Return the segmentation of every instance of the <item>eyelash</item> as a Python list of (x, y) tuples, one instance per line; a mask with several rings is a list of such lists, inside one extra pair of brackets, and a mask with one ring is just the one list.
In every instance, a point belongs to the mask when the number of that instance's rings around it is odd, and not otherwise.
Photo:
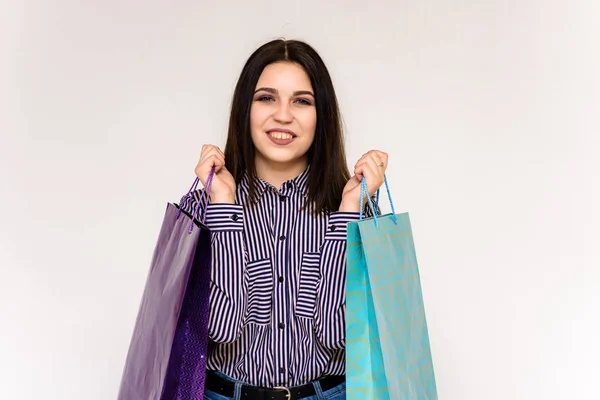
[(312, 101), (311, 103), (310, 101), (306, 99), (301, 98), (297, 100), (300, 101), (302, 105), (312, 105)]
[[(274, 101), (273, 97), (264, 95), (257, 98), (257, 101), (261, 102), (270, 101)], [(300, 98), (295, 101), (301, 102), (299, 103), (302, 105), (312, 105), (312, 102), (308, 100), (303, 98)]]

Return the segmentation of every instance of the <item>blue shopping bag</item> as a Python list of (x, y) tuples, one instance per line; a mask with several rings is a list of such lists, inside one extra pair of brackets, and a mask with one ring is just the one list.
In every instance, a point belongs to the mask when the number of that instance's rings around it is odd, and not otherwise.
[[(363, 400), (371, 399), (384, 400), (434, 400), (438, 398), (417, 260), (408, 213), (395, 214), (386, 178), (385, 184), (393, 213), (377, 216), (363, 179), (361, 186), (361, 210), (360, 221), (349, 223), (347, 240), (346, 325), (346, 366), (348, 399)], [(367, 197), (373, 216), (362, 219), (363, 197)], [(376, 202), (380, 199), (378, 191)]]

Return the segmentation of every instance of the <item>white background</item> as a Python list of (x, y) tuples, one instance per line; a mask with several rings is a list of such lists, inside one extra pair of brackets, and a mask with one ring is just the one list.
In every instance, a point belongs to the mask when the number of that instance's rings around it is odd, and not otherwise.
[(274, 37), (305, 39), (324, 57), (336, 85), (347, 129), (349, 164), (372, 147), (390, 152), (389, 177), (397, 212), (410, 212), (419, 260), (439, 394), (442, 400), (572, 399), (599, 398), (600, 220), (599, 206), (600, 3), (595, 1), (522, 0), (484, 1), (467, 0), (282, 2), (272, 1), (205, 2), (201, 1), (22, 1), (4, 2), (0, 12), (0, 398), (5, 399), (73, 399), (106, 400), (115, 398), (150, 260), (167, 201), (177, 201), (193, 181), (193, 171), (202, 143), (224, 144), (230, 97), (243, 63), (255, 48)]

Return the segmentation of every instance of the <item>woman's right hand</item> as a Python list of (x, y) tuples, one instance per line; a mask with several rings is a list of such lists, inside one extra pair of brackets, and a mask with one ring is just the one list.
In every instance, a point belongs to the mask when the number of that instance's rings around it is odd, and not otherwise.
[(212, 203), (225, 203), (234, 204), (235, 200), (236, 186), (234, 178), (225, 166), (225, 158), (223, 153), (217, 146), (211, 145), (203, 145), (199, 161), (195, 169), (196, 174), (204, 186), (206, 186), (206, 182), (213, 165), (216, 169), (211, 184), (210, 199)]

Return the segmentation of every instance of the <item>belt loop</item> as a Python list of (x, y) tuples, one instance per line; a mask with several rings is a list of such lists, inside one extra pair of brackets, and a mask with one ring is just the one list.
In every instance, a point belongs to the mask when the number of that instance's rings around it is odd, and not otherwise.
[(235, 383), (234, 391), (233, 400), (241, 400), (242, 384), (242, 382), (238, 380), (236, 380)]
[(323, 393), (322, 389), (318, 380), (314, 381), (312, 383), (314, 387), (316, 394), (318, 400), (325, 400), (325, 397)]

